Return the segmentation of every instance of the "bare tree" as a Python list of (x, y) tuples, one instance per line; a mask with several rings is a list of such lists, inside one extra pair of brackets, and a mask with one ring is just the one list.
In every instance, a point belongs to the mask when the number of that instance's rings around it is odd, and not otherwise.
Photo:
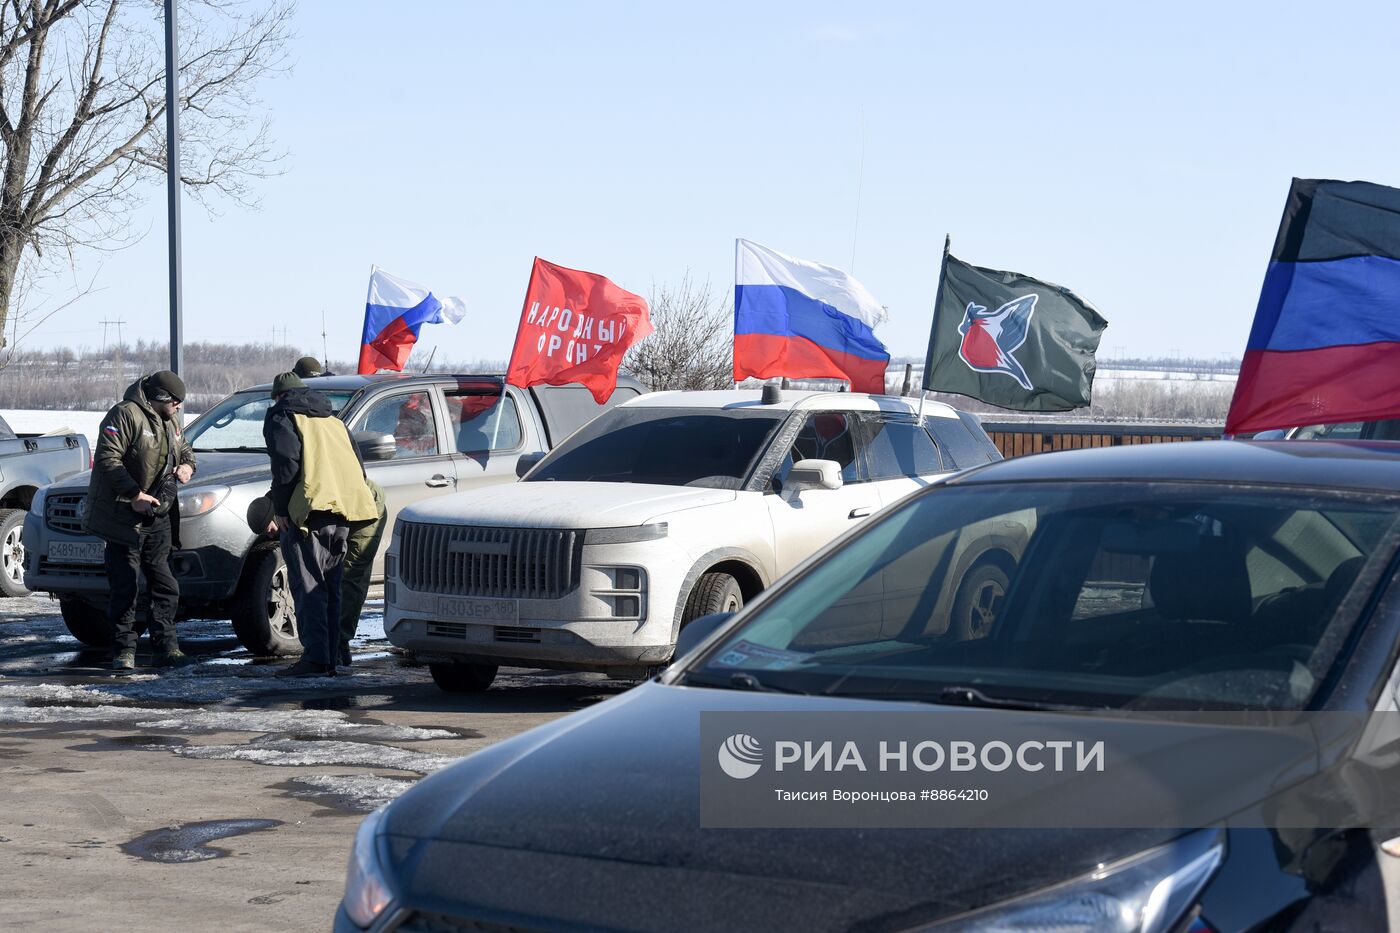
[(727, 389), (733, 387), (733, 315), (730, 299), (715, 294), (708, 282), (696, 284), (687, 273), (676, 286), (653, 287), (650, 303), (650, 318), (654, 329), (652, 334), (640, 341), (627, 352), (622, 367), (654, 391), (671, 390)]
[[(5, 160), (0, 168), (0, 347), (5, 346), (5, 324), (27, 263), (50, 269), (71, 261), (78, 247), (116, 248), (138, 237), (124, 225), (128, 213), (144, 196), (142, 184), (166, 174), (163, 12), (160, 0), (0, 0), (0, 139)], [(238, 0), (182, 0), (179, 13), (180, 43), (181, 178), (188, 192), (207, 207), (214, 194), (251, 204), (251, 182), (272, 172), (279, 157), (271, 148), (267, 118), (258, 116), (255, 90), (261, 78), (283, 68), (293, 6), (290, 0), (255, 7)]]

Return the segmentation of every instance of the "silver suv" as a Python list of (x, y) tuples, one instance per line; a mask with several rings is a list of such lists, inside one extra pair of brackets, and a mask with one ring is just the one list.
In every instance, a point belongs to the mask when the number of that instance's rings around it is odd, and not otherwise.
[[(307, 380), (309, 386), (325, 394), (355, 436), (369, 474), (386, 492), (389, 525), (403, 507), (459, 490), (516, 481), (518, 459), (537, 459), (600, 412), (643, 391), (639, 383), (624, 378), (608, 403), (599, 406), (581, 385), (522, 389), (504, 385), (502, 376), (383, 374), (372, 376), (333, 376)], [(293, 604), (276, 541), (250, 533), (244, 518), (249, 501), (269, 490), (270, 472), (262, 435), (263, 416), (272, 403), (269, 384), (231, 394), (184, 430), (199, 459), (193, 482), (180, 490), (180, 544), (170, 559), (181, 588), (180, 618), (229, 618), (241, 643), (256, 655), (299, 653)], [(111, 645), (113, 635), (105, 613), (108, 589), (103, 567), (103, 541), (81, 531), (89, 474), (84, 473), (36, 492), (24, 529), (26, 556), (25, 586), (57, 596), (65, 623), (76, 638), (91, 646)], [(374, 583), (382, 581), (381, 554), (374, 567)]]

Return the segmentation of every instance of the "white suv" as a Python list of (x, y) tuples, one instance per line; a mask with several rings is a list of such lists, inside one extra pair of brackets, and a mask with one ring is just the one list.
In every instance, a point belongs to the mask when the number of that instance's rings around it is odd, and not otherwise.
[[(438, 686), (459, 692), (489, 687), (499, 664), (602, 671), (627, 677), (670, 661), (680, 627), (701, 615), (737, 609), (822, 546), (884, 507), (951, 471), (1000, 458), (974, 417), (929, 401), (920, 424), (913, 399), (848, 393), (784, 392), (776, 400), (753, 390), (645, 394), (592, 420), (534, 466), (520, 483), (442, 497), (402, 510), (386, 556), (386, 628), (389, 641), (428, 662)], [(997, 599), (1024, 541), (1024, 528), (1010, 528), (1004, 538), (985, 535), (976, 553), (959, 553), (960, 572), (982, 590), (946, 596), (945, 602), (963, 601), (964, 625), (975, 630), (978, 609)]]

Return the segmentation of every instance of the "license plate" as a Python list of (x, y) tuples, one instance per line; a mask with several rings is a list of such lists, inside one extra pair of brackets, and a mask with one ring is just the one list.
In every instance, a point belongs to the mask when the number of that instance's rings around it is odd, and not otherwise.
[(100, 542), (49, 542), (47, 555), (50, 561), (81, 563), (100, 563), (104, 562), (105, 543)]
[(508, 623), (512, 624), (518, 621), (518, 600), (440, 596), (438, 600), (438, 617), (444, 620), (455, 620), (495, 624)]

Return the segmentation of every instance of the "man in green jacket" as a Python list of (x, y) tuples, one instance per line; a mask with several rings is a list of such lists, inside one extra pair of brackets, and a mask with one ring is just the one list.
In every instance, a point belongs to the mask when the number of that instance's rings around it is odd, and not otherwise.
[(184, 383), (174, 372), (161, 371), (137, 380), (126, 391), (123, 401), (108, 411), (99, 428), (83, 521), (84, 529), (105, 541), (104, 561), (110, 589), (108, 616), (115, 632), (114, 671), (131, 671), (135, 666), (134, 609), (138, 594), (138, 574), (145, 574), (150, 604), (150, 630), (157, 665), (177, 665), (188, 661), (178, 646), (174, 620), (180, 589), (168, 562), (172, 548), (179, 548), (179, 521), (176, 483), (188, 483), (196, 468), (195, 454), (183, 437), (176, 417), (186, 393)]
[(274, 510), (274, 520), (296, 608), (298, 632), (303, 648), (302, 658), (281, 674), (285, 676), (334, 676), (339, 653), (340, 589), (351, 524), (374, 520), (378, 513), (347, 426), (336, 417), (327, 398), (309, 388), (292, 371), (276, 376), (272, 392), (275, 402), (265, 416), (263, 434), (271, 462), (272, 482), (269, 494)]

